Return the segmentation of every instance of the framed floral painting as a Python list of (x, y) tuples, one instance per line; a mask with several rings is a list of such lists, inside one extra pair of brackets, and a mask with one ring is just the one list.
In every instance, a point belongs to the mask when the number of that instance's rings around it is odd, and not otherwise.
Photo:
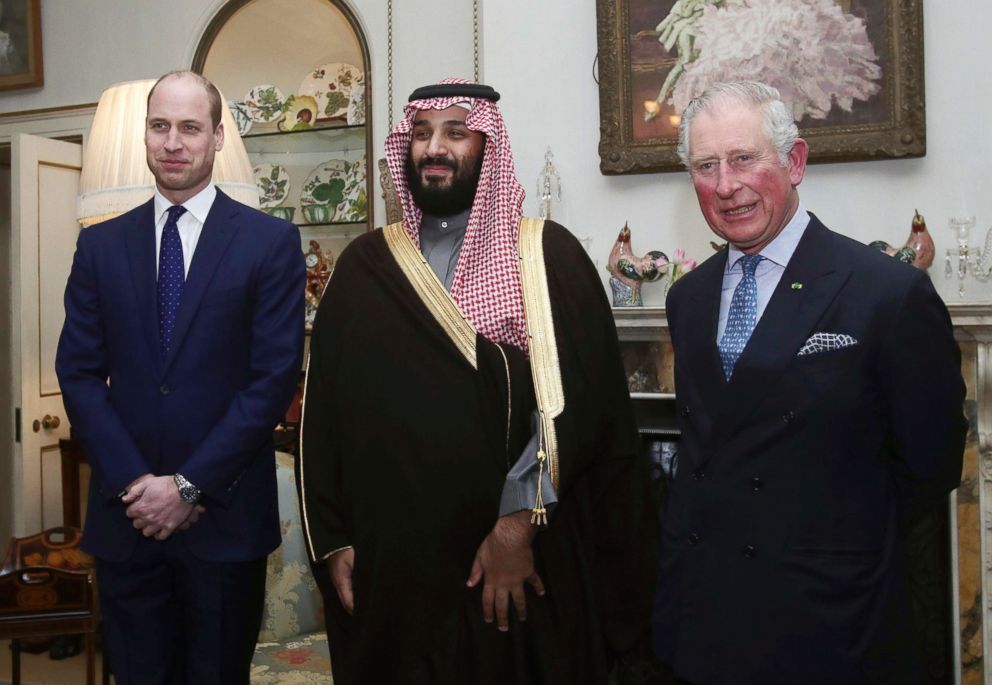
[(0, 91), (14, 89), (38, 87), (43, 85), (43, 69), (41, 31), (41, 0), (0, 0)]
[(757, 80), (775, 86), (792, 109), (802, 136), (810, 143), (810, 161), (821, 162), (924, 156), (926, 149), (923, 63), (922, 0), (597, 0), (598, 56), (601, 125), (600, 167), (604, 175), (682, 170), (675, 151), (680, 111), (711, 82), (740, 79)]

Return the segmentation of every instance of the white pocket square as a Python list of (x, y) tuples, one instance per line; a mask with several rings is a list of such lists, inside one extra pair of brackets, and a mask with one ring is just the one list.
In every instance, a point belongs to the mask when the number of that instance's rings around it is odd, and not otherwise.
[(809, 337), (797, 354), (797, 356), (803, 356), (841, 349), (857, 345), (858, 341), (853, 337), (846, 334), (822, 332), (818, 332)]

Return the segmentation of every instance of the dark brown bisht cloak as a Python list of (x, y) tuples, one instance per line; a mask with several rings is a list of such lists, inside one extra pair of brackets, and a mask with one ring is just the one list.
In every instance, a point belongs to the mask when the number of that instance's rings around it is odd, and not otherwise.
[[(355, 548), (355, 616), (347, 616), (333, 591), (328, 593), (326, 612), (335, 683), (552, 683), (556, 684), (605, 683), (609, 660), (645, 636), (653, 589), (657, 534), (611, 312), (594, 268), (576, 239), (562, 227), (547, 221), (543, 233), (544, 258), (566, 409), (554, 422), (558, 445), (558, 506), (534, 544), (537, 569), (548, 591), (539, 598), (527, 587), (528, 619), (521, 623), (512, 616), (508, 634), (482, 621), (481, 588), (465, 587), (475, 553), (496, 522), (504, 476), (528, 440), (535, 399), (528, 359), (515, 347), (496, 345), (472, 332), (463, 319), (451, 322), (453, 302), (426, 304), (413, 285), (417, 279), (434, 277), (424, 262), (412, 277), (401, 269), (381, 229), (359, 237), (342, 254), (322, 300), (312, 333), (298, 473), (306, 538), (314, 560), (348, 545)], [(322, 561), (315, 572), (327, 573)]]

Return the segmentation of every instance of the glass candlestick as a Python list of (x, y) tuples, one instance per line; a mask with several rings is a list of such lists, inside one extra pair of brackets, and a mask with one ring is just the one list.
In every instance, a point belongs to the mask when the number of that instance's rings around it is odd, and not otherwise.
[(955, 232), (957, 247), (956, 265), (946, 264), (945, 273), (949, 276), (952, 271), (956, 270), (959, 283), (958, 291), (959, 297), (963, 298), (965, 294), (965, 279), (968, 273), (969, 245), (970, 230), (975, 225), (975, 216), (952, 216), (949, 221), (949, 228)]
[(537, 182), (537, 191), (539, 206), (539, 217), (546, 220), (552, 219), (552, 201), (561, 202), (562, 190), (560, 175), (553, 162), (553, 154), (549, 145), (545, 154), (545, 162)]

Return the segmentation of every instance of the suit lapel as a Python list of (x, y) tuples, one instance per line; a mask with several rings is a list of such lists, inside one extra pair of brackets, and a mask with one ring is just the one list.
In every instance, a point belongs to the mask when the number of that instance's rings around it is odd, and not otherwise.
[(836, 264), (825, 240), (828, 231), (812, 214), (810, 222), (735, 368), (734, 373), (724, 392), (718, 395), (721, 399), (713, 432), (714, 445), (730, 438), (758, 406), (790, 364), (849, 276), (850, 270), (844, 265)]
[(239, 206), (219, 190), (206, 219), (197, 244), (186, 280), (173, 334), (171, 348), (165, 360), (163, 371), (167, 371), (181, 346), (211, 280), (237, 229), (236, 217), (240, 211)]
[(125, 232), (125, 240), (132, 281), (132, 286), (137, 300), (139, 315), (150, 357), (156, 365), (157, 370), (161, 371), (162, 359), (159, 338), (156, 283), (157, 284), (155, 232), (154, 200), (149, 200), (131, 215), (132, 225)]
[(698, 321), (703, 325), (693, 326), (687, 331), (688, 349), (693, 351), (688, 357), (689, 377), (693, 383), (700, 383), (703, 396), (711, 396), (723, 394), (721, 386), (725, 385), (719, 353), (716, 342), (723, 277), (726, 266), (728, 252), (725, 247), (722, 252), (705, 261), (697, 269), (700, 285), (694, 289), (689, 301), (692, 310), (700, 314), (692, 319)]

